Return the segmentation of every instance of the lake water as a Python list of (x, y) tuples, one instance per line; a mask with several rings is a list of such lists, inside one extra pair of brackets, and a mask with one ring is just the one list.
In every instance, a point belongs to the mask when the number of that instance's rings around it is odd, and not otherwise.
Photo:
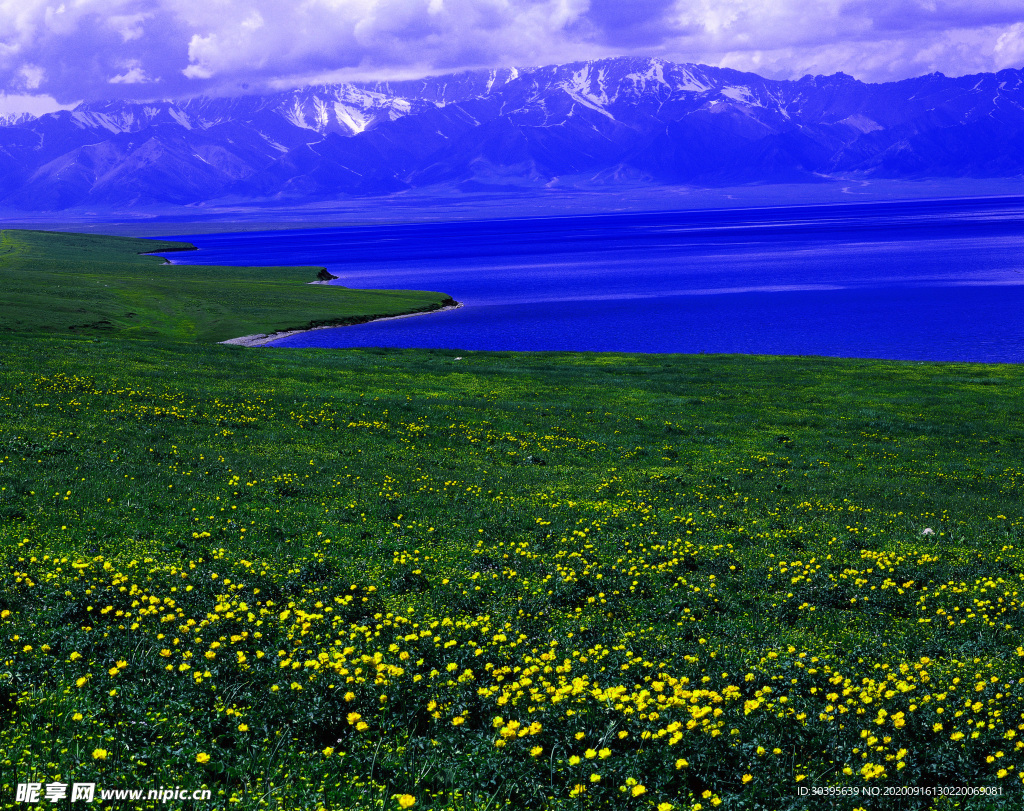
[(882, 203), (735, 210), (620, 213), (590, 216), (353, 226), (340, 228), (179, 236), (201, 249), (193, 253), (168, 255), (176, 264), (311, 265), (327, 267), (348, 288), (431, 289), (447, 293), (465, 306), (453, 311), (305, 333), (273, 342), (280, 347), (422, 347), (464, 350), (545, 350), (813, 355), (901, 359), (1000, 362), (1024, 362), (1024, 198)]

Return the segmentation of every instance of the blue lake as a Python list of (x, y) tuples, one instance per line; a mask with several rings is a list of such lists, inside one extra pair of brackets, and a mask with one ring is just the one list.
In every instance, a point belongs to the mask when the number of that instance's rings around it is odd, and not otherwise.
[(594, 216), (360, 225), (348, 227), (175, 236), (198, 246), (199, 252), (168, 255), (176, 264), (325, 265), (347, 288), (436, 289), (464, 304), (459, 310), (304, 333), (273, 342), (280, 347), (417, 347), (465, 350), (545, 350), (813, 355), (901, 359), (997, 362), (1024, 362), (1024, 198), (1008, 198), (703, 211), (613, 213)]

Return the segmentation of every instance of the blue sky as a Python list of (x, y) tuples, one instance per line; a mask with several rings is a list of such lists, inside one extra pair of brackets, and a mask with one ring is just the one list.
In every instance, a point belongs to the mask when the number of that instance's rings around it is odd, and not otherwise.
[(938, 70), (952, 76), (1024, 66), (1024, 2), (1017, 0), (290, 0), (0, 0), (0, 113), (24, 110), (39, 112), (86, 99), (123, 98), (142, 99), (280, 89), (314, 82), (417, 76), (479, 67), (530, 66), (630, 54), (733, 67), (779, 78), (843, 71), (865, 81), (895, 80)]

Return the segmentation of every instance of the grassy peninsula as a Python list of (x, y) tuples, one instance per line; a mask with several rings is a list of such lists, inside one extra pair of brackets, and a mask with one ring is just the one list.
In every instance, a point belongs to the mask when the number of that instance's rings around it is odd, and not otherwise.
[(195, 342), (218, 342), (246, 335), (337, 324), (356, 323), (380, 317), (437, 309), (451, 301), (445, 294), (431, 292), (355, 290), (333, 285), (310, 285), (321, 269), (313, 267), (246, 267), (178, 266), (142, 252), (190, 250), (194, 247), (184, 243), (37, 231), (0, 230), (0, 331), (70, 333)]
[[(1024, 490), (1024, 372), (1013, 366), (757, 357), (357, 350), (246, 351), (210, 344), (120, 339), (130, 325), (112, 337), (44, 326), (4, 338), (0, 354), (0, 798), (11, 805), (18, 782), (94, 782), (103, 789), (206, 788), (212, 800), (179, 806), (201, 809), (807, 809), (1006, 809), (1019, 804), (1024, 770)], [(170, 284), (147, 310), (184, 319)], [(157, 807), (123, 799), (115, 807)]]

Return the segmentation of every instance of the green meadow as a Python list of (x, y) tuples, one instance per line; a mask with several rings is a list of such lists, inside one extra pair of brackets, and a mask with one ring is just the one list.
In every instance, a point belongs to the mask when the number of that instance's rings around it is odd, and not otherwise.
[[(0, 807), (17, 807), (17, 784), (95, 783), (99, 790), (208, 789), (211, 799), (168, 803), (188, 809), (656, 809), (1012, 809), (1024, 799), (1024, 554), (1024, 375), (1018, 366), (767, 357), (365, 350), (244, 349), (211, 343), (235, 335), (383, 312), (379, 295), (303, 285), (317, 270), (174, 268), (134, 258), (138, 241), (3, 233), (0, 315)], [(407, 294), (405, 310), (444, 301), (443, 294)], [(158, 801), (121, 799), (109, 808), (156, 808)]]
[(281, 268), (180, 266), (166, 263), (162, 257), (140, 255), (140, 251), (182, 251), (194, 247), (183, 243), (103, 236), (0, 229), (0, 335), (9, 332), (96, 334), (190, 342), (217, 342), (251, 334), (364, 321), (370, 318), (437, 309), (449, 301), (446, 295), (420, 291), (360, 291), (337, 286), (311, 286), (320, 269), (308, 267)]

